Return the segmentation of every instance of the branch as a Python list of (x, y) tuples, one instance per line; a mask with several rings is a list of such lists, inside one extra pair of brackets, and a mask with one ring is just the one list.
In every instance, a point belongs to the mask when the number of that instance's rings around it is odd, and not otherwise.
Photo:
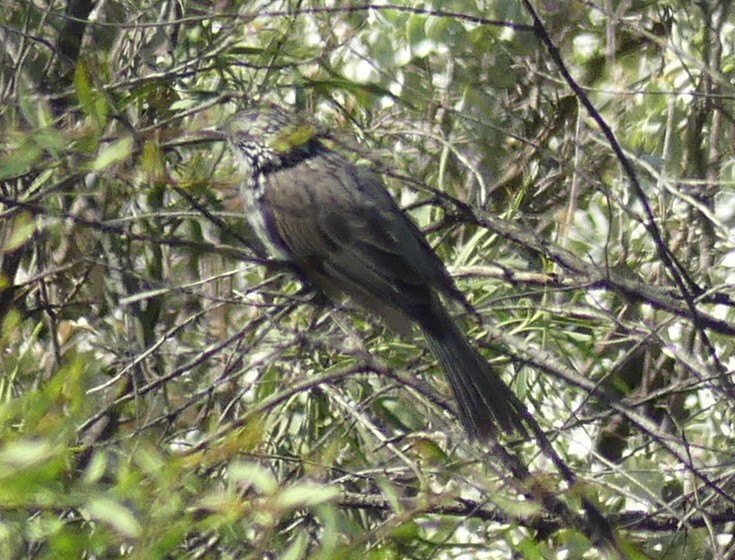
[[(427, 505), (424, 498), (407, 498), (399, 500), (404, 509), (414, 511), (419, 510), (426, 514), (479, 519), (485, 521), (506, 524), (513, 523), (546, 534), (566, 528), (568, 525), (561, 520), (550, 515), (512, 518), (495, 508), (489, 508), (473, 500), (467, 499), (459, 499), (453, 504)], [(682, 517), (668, 516), (654, 516), (642, 511), (631, 511), (608, 515), (608, 520), (616, 527), (624, 526), (627, 531), (679, 532), (684, 525), (692, 529), (704, 528), (710, 525), (721, 526), (735, 521), (735, 509), (729, 508), (707, 515), (699, 515)], [(343, 492), (336, 503), (341, 507), (347, 509), (361, 509), (377, 511), (394, 511), (394, 506), (380, 495), (349, 492)]]

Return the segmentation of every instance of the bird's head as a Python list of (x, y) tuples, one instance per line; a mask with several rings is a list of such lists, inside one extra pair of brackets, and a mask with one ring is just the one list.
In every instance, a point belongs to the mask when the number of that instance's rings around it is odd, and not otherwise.
[(304, 119), (275, 106), (264, 106), (247, 109), (236, 114), (222, 127), (222, 131), (236, 154), (241, 166), (249, 170), (266, 171), (286, 166), (291, 162), (298, 161), (320, 149), (321, 145), (317, 128)]

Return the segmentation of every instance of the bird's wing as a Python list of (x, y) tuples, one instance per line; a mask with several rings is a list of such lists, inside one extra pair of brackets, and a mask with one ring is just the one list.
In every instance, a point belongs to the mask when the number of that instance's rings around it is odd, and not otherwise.
[(421, 318), (435, 299), (434, 288), (443, 289), (445, 281), (451, 283), (442, 264), (425, 241), (416, 227), (397, 206), (376, 176), (334, 155), (306, 160), (295, 166), (270, 174), (266, 194), (267, 200), (272, 209), (272, 220), (294, 258), (307, 272), (335, 288), (361, 299), (379, 300), (415, 319)]

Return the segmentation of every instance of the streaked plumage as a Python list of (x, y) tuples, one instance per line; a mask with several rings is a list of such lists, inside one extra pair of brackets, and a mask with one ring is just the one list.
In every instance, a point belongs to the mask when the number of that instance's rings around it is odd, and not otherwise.
[(442, 263), (428, 244), (422, 233), (396, 204), (377, 175), (367, 169), (355, 165), (320, 143), (314, 127), (275, 107), (261, 107), (241, 112), (229, 122), (226, 133), (246, 178), (243, 188), (248, 219), (265, 247), (274, 257), (291, 262), (308, 278), (334, 297), (345, 293), (370, 311), (382, 317), (395, 329), (406, 334), (414, 323), (423, 331), (430, 348), (446, 372), (458, 405), (459, 418), (470, 436), (483, 440), (495, 437), (498, 431), (525, 433), (522, 420), (522, 405), (487, 362), (469, 342), (445, 308), (439, 296), (464, 301)]

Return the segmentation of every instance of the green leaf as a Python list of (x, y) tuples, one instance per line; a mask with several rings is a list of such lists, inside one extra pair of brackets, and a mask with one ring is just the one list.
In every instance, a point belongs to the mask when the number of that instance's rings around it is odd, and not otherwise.
[(298, 560), (305, 557), (309, 543), (308, 535), (304, 532), (299, 532), (296, 536), (293, 541), (284, 554), (279, 557), (283, 560)]
[(88, 66), (86, 62), (82, 60), (77, 63), (75, 70), (73, 82), (76, 94), (83, 111), (88, 116), (100, 127), (106, 122), (109, 108), (107, 100), (102, 90), (97, 88), (93, 82), (92, 71)]
[(160, 183), (166, 179), (164, 160), (160, 146), (155, 142), (149, 141), (144, 144), (141, 159), (141, 169), (148, 175), (150, 180), (155, 183)]
[(425, 15), (413, 14), (409, 19), (405, 27), (406, 38), (412, 51), (418, 50), (422, 51), (426, 50), (423, 44), (427, 39), (426, 34), (426, 22), (427, 18)]
[(105, 497), (94, 497), (85, 506), (88, 515), (93, 519), (99, 521), (108, 525), (118, 533), (127, 538), (137, 538), (141, 533), (142, 527), (131, 511), (116, 501)]
[(101, 171), (116, 163), (123, 161), (130, 157), (133, 149), (133, 138), (128, 136), (121, 139), (104, 148), (97, 157), (92, 167), (94, 171)]
[(0, 246), (0, 253), (7, 253), (15, 251), (27, 242), (36, 230), (36, 222), (32, 215), (28, 212), (22, 212), (13, 219), (12, 225), (10, 225), (10, 234), (3, 240)]
[(283, 509), (296, 509), (304, 507), (309, 507), (322, 504), (330, 501), (338, 496), (339, 491), (336, 487), (330, 486), (326, 486), (310, 482), (305, 482), (288, 488), (281, 492), (277, 499), (277, 505)]
[(407, 541), (412, 541), (420, 536), (421, 531), (417, 523), (413, 520), (408, 520), (408, 521), (399, 525), (392, 530), (390, 534), (392, 538)]
[[(325, 80), (305, 80), (305, 84), (318, 92), (326, 94), (336, 91), (344, 90), (355, 96), (363, 105), (368, 106), (373, 102), (375, 97), (385, 96), (398, 101), (398, 97), (394, 95), (391, 91), (377, 84), (366, 84), (360, 83), (344, 78), (335, 77)], [(404, 105), (409, 103), (404, 100)]]
[(25, 141), (18, 148), (13, 150), (7, 155), (0, 158), (0, 180), (4, 180), (27, 173), (42, 154), (42, 150), (37, 146), (29, 141)]
[(49, 109), (45, 101), (37, 95), (29, 86), (25, 80), (18, 81), (18, 98), (20, 111), (27, 122), (34, 128), (43, 128), (49, 125), (52, 119)]
[(249, 46), (242, 45), (232, 46), (229, 50), (228, 48), (227, 54), (241, 56), (247, 56), (258, 55), (264, 52), (264, 48)]
[(52, 448), (47, 441), (25, 440), (19, 440), (6, 444), (0, 451), (0, 469), (4, 470), (9, 468), (14, 469), (24, 469), (44, 462), (53, 456)]
[(457, 21), (450, 18), (442, 17), (431, 17), (427, 19), (425, 30), (427, 37), (435, 42), (450, 45), (459, 45), (464, 42), (467, 33), (463, 25)]
[(92, 89), (88, 67), (84, 61), (80, 61), (76, 66), (73, 81), (76, 94), (83, 111), (89, 116), (93, 116), (95, 112), (95, 94)]
[(264, 494), (272, 494), (277, 490), (278, 484), (273, 475), (269, 470), (255, 463), (235, 462), (229, 466), (228, 473), (228, 477), (231, 481), (236, 482), (246, 483), (251, 485), (260, 492)]

